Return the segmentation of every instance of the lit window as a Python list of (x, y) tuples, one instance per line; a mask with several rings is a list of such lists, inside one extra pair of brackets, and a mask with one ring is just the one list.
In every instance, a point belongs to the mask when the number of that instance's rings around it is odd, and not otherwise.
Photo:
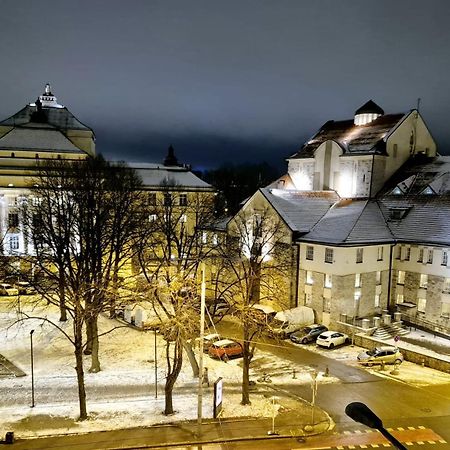
[(417, 303), (417, 311), (421, 313), (424, 313), (426, 308), (426, 299), (424, 298), (418, 298)]
[(441, 265), (446, 266), (448, 265), (448, 251), (447, 249), (443, 249), (442, 252), (442, 256)]
[(428, 264), (432, 264), (433, 262), (433, 250), (434, 249), (430, 248), (428, 250), (428, 255), (427, 262)]
[(314, 247), (312, 246), (307, 246), (306, 249), (306, 259), (312, 261), (314, 258)]
[(213, 234), (212, 239), (212, 243), (213, 245), (217, 245), (218, 243), (218, 238), (217, 234)]
[(419, 248), (418, 257), (417, 262), (423, 262), (424, 254), (424, 250), (423, 248)]
[(9, 242), (10, 248), (11, 251), (18, 250), (19, 248), (19, 236), (10, 236)]
[(187, 206), (187, 194), (184, 193), (179, 195), (179, 205), (182, 206)]
[(359, 301), (361, 297), (361, 291), (359, 290), (355, 290), (354, 295), (354, 299), (355, 301)]
[(358, 273), (356, 274), (355, 275), (355, 287), (360, 288), (361, 286), (361, 275), (362, 274)]
[(203, 232), (202, 235), (202, 243), (205, 244), (207, 243), (207, 232)]
[(419, 283), (420, 288), (425, 288), (426, 290), (428, 281), (428, 276), (425, 274), (420, 274), (420, 285)]
[(325, 263), (333, 263), (333, 249), (329, 248), (325, 248)]
[(405, 272), (400, 270), (398, 272), (397, 280), (397, 284), (399, 284), (403, 285), (405, 281)]
[(357, 248), (356, 251), (356, 263), (362, 263), (363, 261), (363, 248)]
[(376, 274), (376, 284), (379, 285), (381, 284), (381, 271), (377, 271)]
[(313, 275), (312, 271), (306, 271), (306, 284), (311, 285), (313, 284)]
[(380, 306), (380, 294), (375, 294), (374, 305), (375, 308), (379, 308)]
[(445, 302), (441, 303), (441, 316), (443, 317), (450, 318), (450, 303), (443, 303)]
[(325, 274), (324, 277), (324, 287), (327, 288), (331, 288), (332, 286), (332, 275), (330, 274)]
[(378, 248), (377, 255), (377, 259), (378, 261), (382, 261), (383, 259), (383, 247), (381, 246), (379, 247)]
[(155, 214), (150, 214), (149, 217), (149, 221), (151, 222), (156, 220), (157, 219), (157, 215)]
[(310, 293), (306, 293), (305, 296), (305, 305), (311, 305), (312, 303), (312, 294)]
[(183, 223), (186, 223), (187, 221), (187, 216), (186, 214), (182, 214), (180, 217), (180, 221)]
[(402, 294), (397, 294), (396, 303), (399, 304), (404, 302), (404, 295)]

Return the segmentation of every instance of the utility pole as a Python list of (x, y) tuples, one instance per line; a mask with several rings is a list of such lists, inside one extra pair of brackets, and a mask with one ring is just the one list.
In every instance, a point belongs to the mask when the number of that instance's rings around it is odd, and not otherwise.
[(201, 292), (200, 301), (201, 299), (200, 308), (200, 329), (199, 352), (199, 366), (198, 389), (198, 409), (197, 432), (198, 436), (202, 435), (201, 434), (202, 417), (203, 385), (203, 370), (204, 372), (203, 363), (204, 337), (205, 303), (206, 305), (205, 297), (206, 293), (205, 276), (205, 266), (202, 261), (201, 268)]
[(33, 336), (34, 330), (30, 330), (30, 342), (31, 370), (31, 377), (32, 397), (32, 402), (31, 407), (34, 407), (35, 405), (34, 385), (34, 364), (33, 345)]

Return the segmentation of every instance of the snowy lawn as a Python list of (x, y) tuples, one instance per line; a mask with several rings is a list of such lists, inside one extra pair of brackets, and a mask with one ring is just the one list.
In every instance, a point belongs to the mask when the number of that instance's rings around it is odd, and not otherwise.
[[(26, 376), (18, 378), (0, 378), (0, 432), (13, 428), (18, 436), (32, 436), (58, 433), (77, 432), (152, 425), (193, 419), (197, 418), (197, 392), (198, 380), (193, 377), (187, 358), (174, 389), (174, 407), (178, 413), (168, 417), (162, 414), (164, 407), (163, 391), (165, 372), (165, 348), (163, 339), (157, 334), (157, 355), (158, 399), (155, 398), (155, 369), (154, 334), (120, 326), (100, 338), (100, 349), (101, 373), (89, 374), (90, 356), (84, 356), (89, 420), (81, 423), (76, 421), (78, 414), (77, 388), (73, 347), (63, 333), (48, 322), (38, 319), (30, 319), (16, 323), (16, 315), (10, 312), (7, 302), (0, 302), (0, 353), (25, 372)], [(239, 358), (226, 363), (212, 359), (205, 355), (204, 364), (209, 370), (210, 386), (220, 376), (224, 382), (224, 408), (223, 417), (271, 417), (272, 409), (267, 392), (251, 392), (252, 405), (240, 406), (241, 393), (242, 362)], [(255, 358), (263, 358), (273, 374), (271, 386), (283, 385), (291, 380), (292, 368), (288, 370), (285, 362), (263, 352), (258, 352)], [(29, 315), (46, 317), (54, 322), (70, 335), (72, 322), (58, 323), (58, 309), (42, 303), (34, 306), (23, 304)], [(35, 388), (36, 407), (31, 408), (30, 330), (35, 330), (33, 336)], [(212, 418), (213, 388), (204, 387), (203, 417)], [(103, 316), (99, 320), (99, 328), (102, 333), (117, 327), (118, 323)], [(297, 382), (310, 382), (310, 377), (299, 364), (297, 368)], [(325, 378), (322, 382), (333, 382), (331, 378)], [(256, 379), (256, 374), (251, 373), (251, 379)]]

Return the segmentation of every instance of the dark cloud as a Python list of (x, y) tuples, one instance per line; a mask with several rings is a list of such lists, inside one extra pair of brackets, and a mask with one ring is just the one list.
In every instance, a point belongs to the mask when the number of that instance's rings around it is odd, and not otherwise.
[(318, 0), (311, 2), (292, 0), (232, 0), (225, 2), (152, 0), (80, 0), (76, 2), (3, 0), (1, 8), (0, 27), (0, 49), (2, 56), (0, 117), (7, 117), (40, 94), (44, 83), (50, 81), (59, 100), (97, 132), (99, 150), (107, 156), (159, 161), (170, 141), (176, 146), (185, 161), (210, 166), (226, 161), (263, 159), (279, 162), (327, 120), (349, 118), (360, 105), (371, 97), (388, 112), (402, 112), (416, 106), (417, 98), (422, 97), (421, 110), (443, 153), (447, 153), (450, 131), (446, 125), (450, 101), (448, 52), (450, 37), (448, 0), (380, 0), (373, 2)]

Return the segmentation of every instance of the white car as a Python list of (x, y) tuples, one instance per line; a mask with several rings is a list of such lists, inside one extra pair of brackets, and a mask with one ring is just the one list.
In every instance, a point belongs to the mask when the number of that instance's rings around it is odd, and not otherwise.
[(0, 295), (3, 296), (15, 296), (19, 294), (19, 293), (18, 289), (13, 287), (11, 284), (5, 283), (0, 283)]
[(318, 336), (316, 343), (317, 345), (331, 349), (337, 346), (347, 344), (350, 342), (348, 335), (335, 331), (326, 331)]

